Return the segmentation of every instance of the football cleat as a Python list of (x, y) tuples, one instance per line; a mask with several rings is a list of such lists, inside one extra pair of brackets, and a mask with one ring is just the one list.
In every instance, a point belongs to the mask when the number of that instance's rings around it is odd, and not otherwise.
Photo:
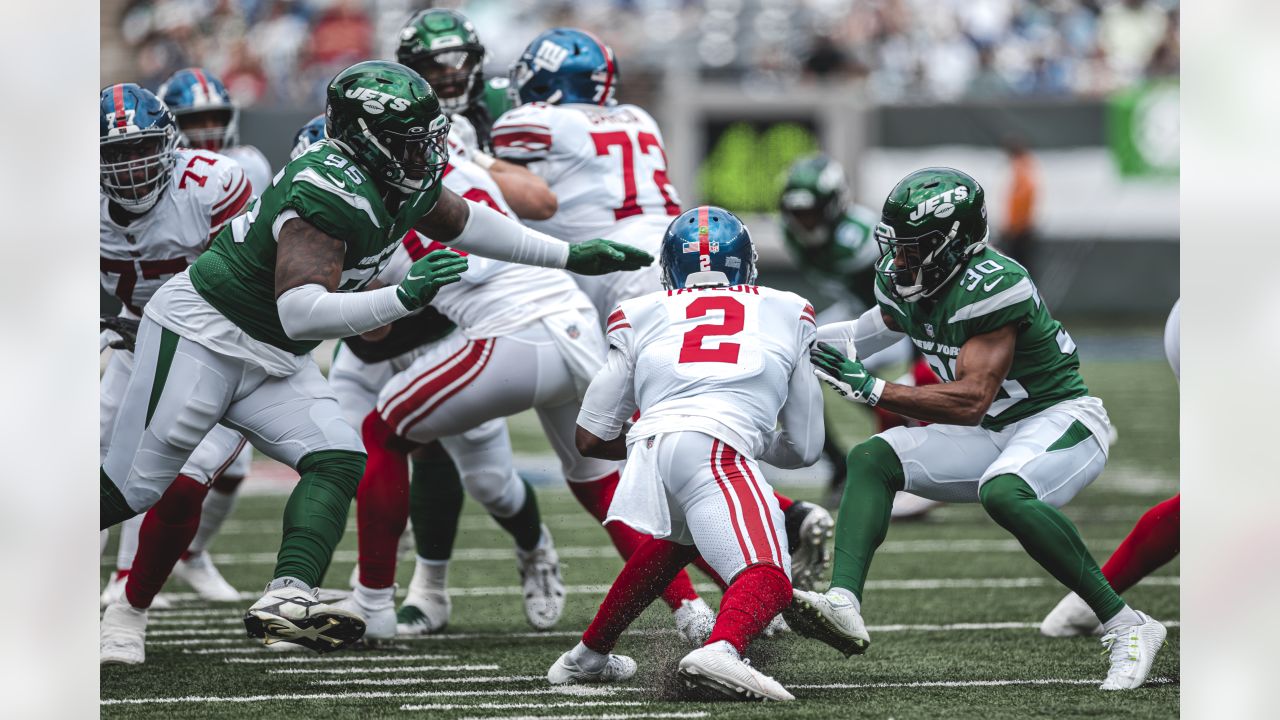
[(784, 512), (785, 522), (792, 561), (792, 583), (794, 588), (810, 590), (824, 577), (831, 561), (831, 557), (827, 542), (833, 536), (834, 522), (827, 510), (815, 504), (797, 501)]
[(847, 656), (864, 653), (870, 644), (870, 638), (860, 613), (848, 599), (839, 594), (829, 591), (825, 594), (794, 589), (792, 603), (782, 614), (789, 627), (797, 634), (824, 642)]
[(366, 621), (355, 612), (322, 602), (311, 592), (295, 587), (284, 587), (269, 591), (249, 608), (243, 619), (249, 637), (260, 639), (267, 645), (282, 642), (297, 643), (321, 654), (342, 649), (361, 639), (366, 629)]
[(679, 661), (678, 676), (690, 687), (702, 687), (736, 700), (764, 700), (787, 701), (796, 699), (780, 683), (750, 666), (749, 661), (742, 659), (734, 647), (726, 641), (720, 641), (693, 651)]
[(762, 632), (765, 637), (773, 637), (785, 632), (789, 632), (790, 628), (786, 623), (781, 614), (774, 616), (774, 617)]
[(411, 585), (407, 596), (396, 614), (396, 631), (398, 635), (409, 637), (428, 635), (443, 631), (448, 625), (451, 612), (451, 600), (446, 592), (429, 590), (425, 591), (418, 589)]
[(560, 563), (548, 527), (542, 525), (542, 539), (537, 547), (530, 551), (516, 550), (517, 564), (522, 583), (525, 615), (530, 625), (538, 631), (552, 629), (559, 620), (565, 606), (565, 588), (561, 575)]
[(680, 606), (673, 613), (677, 632), (690, 647), (701, 647), (707, 640), (713, 631), (716, 620), (716, 614), (701, 597), (690, 600), (682, 600)]
[[(117, 571), (112, 574), (100, 598), (101, 607), (105, 608), (123, 599), (129, 571), (124, 571)], [(172, 608), (172, 601), (162, 594), (157, 594), (152, 600), (149, 609), (166, 610)]]
[(1100, 635), (1104, 632), (1102, 626), (1092, 609), (1075, 593), (1070, 593), (1062, 599), (1044, 619), (1039, 628), (1042, 635), (1058, 638), (1093, 635)]
[(365, 623), (364, 642), (372, 648), (380, 641), (395, 639), (397, 627), (397, 617), (393, 594), (384, 601), (376, 605), (365, 604), (365, 596), (357, 589), (345, 598), (334, 603), (335, 607), (362, 617)]
[(1124, 628), (1104, 635), (1101, 640), (1104, 647), (1104, 654), (1109, 654), (1110, 666), (1107, 676), (1099, 689), (1106, 690), (1126, 690), (1138, 688), (1145, 682), (1154, 660), (1165, 641), (1167, 630), (1162, 624), (1139, 611), (1142, 623)]
[(127, 602), (119, 601), (109, 605), (102, 616), (100, 626), (100, 664), (142, 664), (145, 660), (145, 638), (148, 619), (146, 609), (133, 608)]
[(637, 664), (631, 657), (609, 654), (606, 664), (599, 671), (592, 671), (582, 668), (570, 657), (573, 651), (570, 650), (561, 655), (548, 671), (547, 676), (548, 682), (553, 685), (591, 683), (613, 683), (626, 681), (635, 675)]
[(239, 601), (239, 592), (223, 578), (214, 564), (208, 552), (200, 552), (176, 563), (172, 571), (173, 575), (187, 583), (202, 600), (215, 602)]

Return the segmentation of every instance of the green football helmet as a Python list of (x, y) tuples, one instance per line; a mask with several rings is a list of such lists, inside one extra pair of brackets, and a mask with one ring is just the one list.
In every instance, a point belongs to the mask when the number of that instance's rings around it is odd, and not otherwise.
[(383, 61), (366, 61), (351, 66), (337, 74), (327, 87), (326, 136), (350, 155), (379, 183), (406, 192), (416, 192), (430, 188), (437, 183), (448, 160), (446, 140), (450, 121), (442, 112), (435, 94), (425, 80), (415, 71), (398, 63)]
[(989, 237), (984, 191), (978, 182), (966, 173), (951, 168), (931, 167), (913, 172), (897, 183), (885, 201), (881, 222), (874, 233), (883, 253), (877, 269), (886, 275), (896, 296), (908, 303), (934, 296), (967, 265), (969, 258), (986, 247)]
[(818, 247), (830, 244), (834, 239), (834, 233), (847, 203), (848, 189), (843, 168), (835, 160), (820, 154), (801, 158), (790, 167), (779, 201), (779, 209), (785, 229), (799, 242), (809, 247)]
[(436, 9), (420, 10), (400, 31), (397, 61), (418, 71), (435, 90), (441, 106), (447, 113), (454, 114), (466, 112), (486, 92), (482, 66), (487, 55), (471, 21), (455, 9)]

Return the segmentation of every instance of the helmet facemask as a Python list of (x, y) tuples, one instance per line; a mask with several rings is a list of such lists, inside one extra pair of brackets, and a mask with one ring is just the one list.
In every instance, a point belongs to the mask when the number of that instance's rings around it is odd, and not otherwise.
[(238, 108), (232, 107), (211, 109), (198, 109), (174, 112), (182, 138), (180, 143), (187, 147), (215, 152), (219, 152), (238, 144)]
[(428, 128), (413, 128), (407, 133), (385, 130), (375, 134), (362, 117), (355, 121), (362, 132), (348, 143), (333, 139), (337, 144), (363, 160), (380, 181), (406, 193), (418, 192), (429, 188), (437, 182), (448, 161), (447, 137), (450, 125), (447, 115), (440, 114)]
[(127, 211), (137, 214), (145, 213), (155, 205), (166, 188), (174, 169), (177, 134), (170, 126), (161, 130), (153, 130), (107, 138), (100, 142), (100, 188), (113, 202)]
[(834, 230), (841, 210), (839, 202), (829, 202), (819, 206), (819, 200), (812, 191), (805, 188), (795, 188), (784, 192), (780, 204), (780, 213), (787, 230), (803, 245), (810, 248), (820, 248), (829, 244), (834, 240)]
[(875, 233), (876, 240), (881, 249), (881, 260), (876, 264), (879, 271), (887, 276), (898, 297), (908, 303), (931, 297), (944, 287), (959, 271), (964, 264), (963, 259), (969, 256), (971, 248), (959, 248), (960, 222), (955, 220), (947, 233), (934, 230), (918, 236), (899, 238), (892, 227), (882, 222), (877, 227)]
[(464, 113), (470, 108), (483, 89), (482, 72), (484, 53), (478, 50), (454, 48), (431, 53), (413, 60), (409, 66), (423, 76), (435, 92), (442, 109), (449, 114)]

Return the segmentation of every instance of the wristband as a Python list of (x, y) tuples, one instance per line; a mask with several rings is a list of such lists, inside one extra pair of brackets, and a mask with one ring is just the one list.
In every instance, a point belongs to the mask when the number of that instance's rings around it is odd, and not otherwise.
[(886, 381), (882, 379), (876, 378), (871, 389), (866, 397), (866, 404), (871, 407), (877, 406), (886, 385)]

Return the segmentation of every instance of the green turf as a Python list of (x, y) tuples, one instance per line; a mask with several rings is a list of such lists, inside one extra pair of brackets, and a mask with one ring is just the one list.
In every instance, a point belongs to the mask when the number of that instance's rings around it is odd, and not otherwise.
[[(957, 623), (1038, 622), (1064, 593), (975, 505), (955, 505), (937, 511), (925, 522), (895, 525), (872, 569), (864, 610), (874, 642), (867, 655), (846, 660), (825, 646), (790, 635), (758, 641), (749, 654), (755, 664), (791, 688), (799, 701), (785, 707), (785, 716), (886, 718), (1171, 717), (1178, 715), (1179, 629), (1171, 627), (1168, 645), (1151, 673), (1159, 681), (1132, 693), (1101, 693), (1095, 687), (1107, 668), (1096, 639), (1048, 640), (1030, 628), (986, 630), (920, 628)], [(326, 656), (333, 662), (294, 662), (307, 653), (200, 654), (203, 649), (251, 649), (237, 620), (248, 602), (215, 605), (186, 601), (173, 611), (154, 611), (146, 666), (104, 668), (101, 674), (102, 699), (201, 697), (223, 699), (180, 703), (102, 706), (103, 717), (211, 718), (336, 717), (596, 717), (602, 715), (676, 714), (681, 717), (773, 718), (783, 711), (776, 706), (694, 702), (680, 699), (671, 677), (682, 652), (664, 608), (650, 608), (636, 628), (655, 632), (626, 636), (618, 649), (640, 662), (640, 675), (621, 689), (582, 695), (547, 695), (544, 680), (431, 683), (427, 680), (479, 676), (541, 676), (590, 619), (601, 593), (571, 594), (558, 630), (569, 634), (528, 637), (517, 594), (455, 597), (451, 632), (478, 636), (401, 641), (391, 648)], [(1175, 492), (1177, 467), (1177, 388), (1163, 363), (1098, 363), (1085, 367), (1086, 382), (1104, 399), (1121, 434), (1105, 474), (1066, 509), (1101, 559), (1147, 507)], [(278, 537), (283, 496), (246, 496), (213, 551), (226, 578), (241, 590), (257, 590), (267, 580)], [(605, 552), (606, 536), (562, 489), (541, 489), (540, 502), (560, 546), (581, 556), (565, 559), (564, 578), (570, 586), (607, 585), (622, 563)], [(450, 584), (456, 588), (515, 586), (515, 564), (499, 552), (477, 557), (477, 550), (508, 548), (508, 540), (468, 501)], [(1126, 594), (1131, 603), (1161, 619), (1178, 620), (1177, 561)], [(858, 409), (833, 399), (830, 406), (847, 440), (864, 436), (868, 424)], [(347, 532), (325, 586), (344, 588), (355, 548), (355, 533)], [(512, 421), (518, 448), (526, 452), (547, 452), (528, 417)], [(929, 687), (827, 688), (805, 686), (975, 682), (1027, 681), (1021, 685)], [(373, 672), (368, 669), (444, 664), (498, 665), (494, 670)], [(947, 579), (968, 586), (927, 589), (905, 588), (895, 580)], [(225, 699), (288, 694), (322, 695), (327, 697), (231, 703)], [(1031, 579), (1019, 587), (980, 587), (986, 581), (1001, 579)], [(820, 486), (783, 488), (802, 498), (817, 499)], [(397, 697), (334, 698), (360, 692), (391, 693)], [(420, 654), (451, 654), (444, 660), (399, 659)], [(453, 707), (402, 711), (405, 704)], [(225, 662), (233, 658), (268, 660), (259, 664)], [(885, 625), (915, 626), (903, 631), (876, 630)], [(348, 674), (318, 674), (317, 670), (359, 670)], [(303, 673), (269, 673), (288, 668), (309, 669)], [(399, 580), (406, 584), (411, 568), (403, 566)], [(176, 580), (167, 591), (186, 591)], [(105, 557), (114, 559), (114, 540)]]

